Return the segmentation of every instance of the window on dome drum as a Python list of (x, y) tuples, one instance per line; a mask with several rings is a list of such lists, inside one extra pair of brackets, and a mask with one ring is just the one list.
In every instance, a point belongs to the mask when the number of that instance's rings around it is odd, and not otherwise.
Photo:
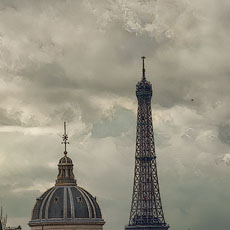
[(77, 197), (77, 202), (81, 203), (82, 201), (82, 197)]
[(59, 200), (59, 197), (55, 197), (54, 199), (54, 203), (57, 204)]

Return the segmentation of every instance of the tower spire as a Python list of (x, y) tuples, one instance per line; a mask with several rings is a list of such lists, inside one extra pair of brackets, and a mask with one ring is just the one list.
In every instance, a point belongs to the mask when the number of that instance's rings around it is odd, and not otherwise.
[(69, 144), (68, 140), (68, 136), (66, 132), (66, 122), (64, 122), (64, 133), (62, 139), (63, 137), (63, 141), (62, 144), (64, 144), (64, 155), (68, 154), (67, 153), (67, 144)]
[(142, 70), (142, 80), (146, 80), (145, 73), (145, 68), (144, 63), (145, 65), (144, 61), (146, 57), (144, 56), (140, 57), (142, 58), (142, 65), (143, 63)]

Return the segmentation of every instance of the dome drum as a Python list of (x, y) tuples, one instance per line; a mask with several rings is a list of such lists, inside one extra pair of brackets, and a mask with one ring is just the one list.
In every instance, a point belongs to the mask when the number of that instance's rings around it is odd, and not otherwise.
[(58, 168), (59, 172), (57, 177), (56, 184), (57, 186), (70, 185), (76, 185), (76, 182), (75, 177), (73, 171), (73, 164), (71, 159), (65, 155), (65, 156), (60, 159), (59, 161)]

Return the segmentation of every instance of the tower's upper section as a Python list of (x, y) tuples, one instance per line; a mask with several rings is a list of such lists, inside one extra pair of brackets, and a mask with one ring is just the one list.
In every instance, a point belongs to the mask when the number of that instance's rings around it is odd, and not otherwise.
[(67, 156), (67, 151), (66, 147), (68, 143), (69, 144), (68, 140), (68, 136), (66, 132), (66, 122), (64, 122), (64, 129), (63, 140), (62, 144), (66, 145), (65, 146), (64, 155), (59, 161), (58, 168), (59, 171), (56, 182), (56, 186), (71, 185), (76, 185), (76, 182), (75, 177), (73, 173), (73, 165), (72, 160), (68, 157)]
[(145, 57), (144, 56), (142, 57), (143, 61), (142, 76), (142, 80), (137, 83), (136, 88), (136, 94), (138, 101), (147, 100), (151, 100), (152, 94), (152, 84), (148, 81), (146, 80), (145, 71), (144, 61)]

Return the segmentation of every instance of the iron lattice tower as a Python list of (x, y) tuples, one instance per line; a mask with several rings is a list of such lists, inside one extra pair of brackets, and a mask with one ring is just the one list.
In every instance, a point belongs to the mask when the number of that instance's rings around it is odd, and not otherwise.
[(145, 57), (142, 57), (143, 61), (143, 73), (142, 80), (136, 84), (136, 94), (138, 102), (137, 123), (136, 145), (135, 162), (135, 171), (134, 180), (132, 201), (130, 214), (129, 225), (126, 226), (126, 230), (134, 230), (138, 229), (147, 230), (167, 230), (169, 227), (165, 221), (161, 200), (158, 180), (156, 159), (153, 128), (152, 121), (151, 107), (152, 87), (151, 83), (146, 80), (145, 73), (144, 61)]

